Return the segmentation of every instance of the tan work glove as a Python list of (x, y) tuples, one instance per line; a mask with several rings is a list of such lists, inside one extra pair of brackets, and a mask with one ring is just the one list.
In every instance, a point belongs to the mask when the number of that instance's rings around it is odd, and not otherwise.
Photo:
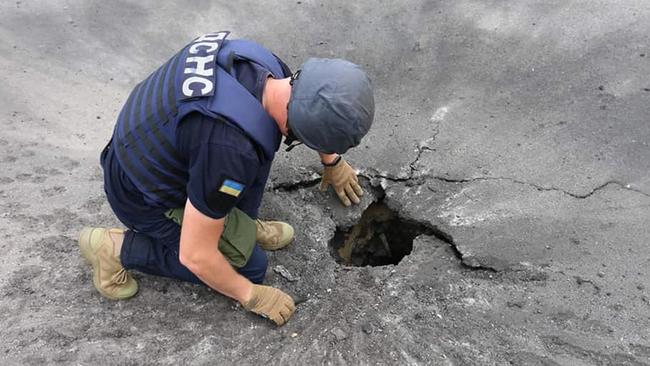
[(250, 300), (242, 306), (247, 310), (262, 316), (271, 320), (279, 326), (287, 322), (295, 310), (295, 305), (293, 300), (290, 296), (278, 289), (272, 287), (254, 284), (252, 290), (252, 295)]
[(360, 202), (359, 196), (363, 196), (363, 191), (361, 187), (358, 183), (358, 179), (355, 170), (341, 157), (339, 157), (333, 166), (325, 165), (320, 186), (320, 191), (326, 191), (330, 184), (331, 184), (343, 205), (347, 206), (351, 206), (351, 201), (357, 204)]

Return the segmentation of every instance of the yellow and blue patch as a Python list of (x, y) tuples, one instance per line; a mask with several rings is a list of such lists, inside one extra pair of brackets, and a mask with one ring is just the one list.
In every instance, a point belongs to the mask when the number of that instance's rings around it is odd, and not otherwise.
[(219, 191), (226, 194), (236, 197), (238, 197), (245, 186), (240, 183), (237, 182), (229, 179), (226, 179), (220, 188)]

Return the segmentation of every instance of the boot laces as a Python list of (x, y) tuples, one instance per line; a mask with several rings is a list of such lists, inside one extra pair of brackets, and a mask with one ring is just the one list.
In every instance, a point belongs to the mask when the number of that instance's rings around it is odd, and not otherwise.
[(269, 232), (270, 231), (269, 224), (259, 219), (256, 219), (256, 220), (259, 224), (263, 232)]
[(128, 272), (124, 269), (126, 268), (121, 268), (119, 271), (114, 274), (111, 278), (111, 282), (117, 285), (121, 285), (125, 284), (128, 280)]
[(280, 239), (281, 234), (281, 230), (277, 230), (277, 227), (269, 223), (263, 221), (259, 219), (256, 219), (260, 226), (260, 233), (258, 233), (258, 239), (273, 245), (277, 243)]

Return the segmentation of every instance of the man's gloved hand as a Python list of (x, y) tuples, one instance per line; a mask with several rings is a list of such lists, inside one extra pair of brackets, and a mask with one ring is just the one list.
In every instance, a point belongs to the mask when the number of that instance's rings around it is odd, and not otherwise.
[(262, 316), (271, 320), (279, 326), (286, 323), (295, 311), (295, 305), (293, 299), (288, 295), (282, 291), (272, 287), (254, 284), (252, 290), (252, 295), (250, 300), (242, 306), (247, 310)]
[(363, 191), (358, 182), (358, 179), (355, 171), (340, 155), (333, 165), (325, 165), (320, 186), (321, 191), (327, 190), (328, 186), (331, 184), (343, 205), (347, 206), (351, 206), (351, 201), (357, 204), (360, 202), (359, 196), (363, 196)]

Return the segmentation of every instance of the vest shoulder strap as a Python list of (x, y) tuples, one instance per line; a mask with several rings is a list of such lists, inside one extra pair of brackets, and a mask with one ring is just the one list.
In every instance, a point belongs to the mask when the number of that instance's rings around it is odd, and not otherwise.
[(267, 159), (272, 160), (276, 151), (280, 145), (281, 137), (275, 122), (263, 108), (259, 101), (251, 94), (235, 79), (228, 73), (219, 66), (216, 69), (216, 88), (210, 102), (209, 109), (233, 122), (241, 128), (255, 141), (260, 145), (264, 154)]
[(262, 46), (254, 42), (246, 40), (225, 40), (217, 56), (217, 63), (228, 70), (226, 67), (231, 61), (232, 54), (242, 57), (257, 63), (270, 71), (276, 79), (285, 77), (283, 68), (273, 53)]

